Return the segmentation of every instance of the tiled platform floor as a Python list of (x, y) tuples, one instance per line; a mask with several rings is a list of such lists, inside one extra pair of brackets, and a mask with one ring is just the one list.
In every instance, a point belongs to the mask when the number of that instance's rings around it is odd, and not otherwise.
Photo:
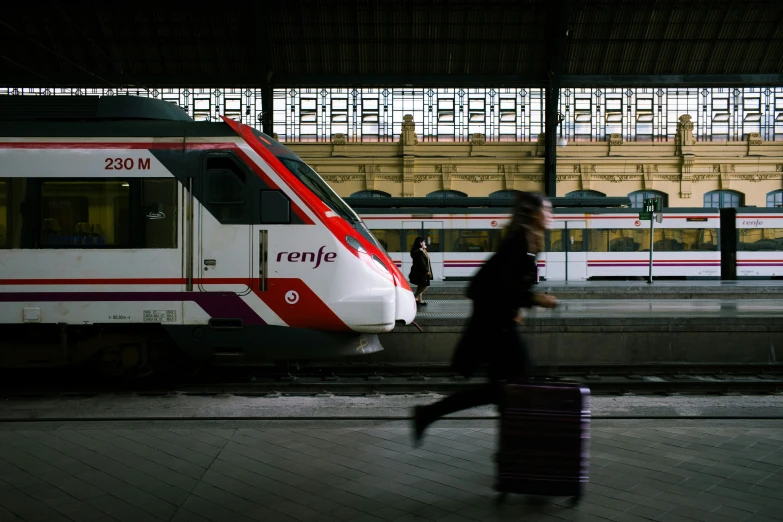
[(435, 520), (444, 522), (510, 520), (726, 521), (733, 520), (783, 520), (783, 421), (750, 420), (739, 421), (645, 420), (595, 420), (592, 427), (591, 484), (578, 509), (565, 508), (567, 499), (552, 499), (541, 505), (529, 505), (522, 496), (510, 496), (507, 504), (496, 506), (492, 483), (496, 433), (493, 421), (442, 421), (429, 431), (422, 449), (411, 448), (407, 423), (396, 421), (239, 421), (8, 423), (0, 425), (0, 521), (108, 520), (235, 521), (394, 521)]

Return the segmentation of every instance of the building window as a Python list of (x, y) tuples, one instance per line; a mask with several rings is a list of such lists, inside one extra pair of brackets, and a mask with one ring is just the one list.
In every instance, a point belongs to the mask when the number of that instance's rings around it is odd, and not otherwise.
[(604, 197), (607, 195), (598, 191), (588, 190), (582, 190), (580, 191), (573, 191), (566, 194), (566, 197), (581, 198)]
[(435, 191), (428, 194), (427, 193), (427, 197), (437, 198), (450, 197), (467, 197), (467, 194), (459, 191), (449, 190), (438, 190), (440, 191)]
[(766, 205), (768, 207), (783, 207), (783, 190), (778, 190), (767, 193)]
[(522, 192), (517, 190), (500, 190), (489, 194), (489, 198), (498, 199), (502, 198), (511, 199), (516, 198)]
[(642, 208), (644, 199), (661, 198), (661, 202), (662, 208), (668, 207), (668, 194), (658, 191), (636, 191), (628, 194), (631, 204), (631, 208)]
[(390, 194), (382, 191), (374, 190), (365, 190), (359, 191), (354, 193), (349, 196), (352, 197), (363, 197), (361, 198), (370, 197), (391, 197)]
[(734, 208), (744, 206), (744, 194), (735, 191), (725, 190), (720, 191), (713, 191), (709, 192), (704, 195), (704, 208)]

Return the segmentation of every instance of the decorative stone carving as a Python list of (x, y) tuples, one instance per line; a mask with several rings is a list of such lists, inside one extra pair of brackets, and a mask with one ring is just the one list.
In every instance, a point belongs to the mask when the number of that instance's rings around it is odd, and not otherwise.
[(435, 168), (436, 172), (439, 172), (445, 174), (449, 174), (456, 173), (457, 171), (457, 165), (447, 164), (445, 165), (436, 165)]
[(623, 139), (622, 134), (618, 133), (611, 133), (610, 136), (609, 143), (610, 147), (613, 146), (618, 146), (623, 145)]
[(359, 181), (364, 180), (364, 176), (356, 175), (326, 175), (322, 176), (326, 181), (337, 184), (346, 182), (351, 181)]
[(767, 180), (777, 178), (777, 176), (770, 174), (750, 174), (748, 175), (740, 175), (739, 178), (740, 179), (752, 182), (759, 182), (763, 180)]
[(360, 173), (367, 173), (365, 174), (373, 173), (377, 173), (381, 172), (381, 167), (378, 165), (361, 165), (358, 167)]
[(389, 181), (396, 183), (402, 183), (403, 181), (403, 176), (401, 175), (378, 175), (375, 179)]
[(463, 180), (470, 181), (473, 183), (482, 183), (486, 181), (494, 180), (498, 180), (502, 179), (502, 176), (496, 175), (456, 175), (455, 178)]
[(414, 178), (414, 183), (420, 183), (423, 181), (440, 180), (442, 176), (438, 175), (415, 175)]
[(688, 192), (680, 192), (679, 194), (681, 199), (690, 199), (692, 195), (692, 193)]
[(637, 175), (618, 175), (599, 175), (593, 176), (593, 179), (608, 181), (612, 183), (619, 183), (635, 179), (639, 179)]
[(332, 144), (335, 145), (346, 145), (347, 141), (346, 137), (344, 133), (337, 133), (333, 136), (332, 140)]
[(675, 137), (675, 144), (677, 147), (677, 152), (680, 154), (691, 154), (693, 145), (695, 145), (696, 141), (693, 135), (693, 129), (694, 125), (691, 121), (691, 116), (687, 114), (680, 116)]
[(557, 175), (556, 177), (556, 181), (567, 181), (578, 180), (579, 176), (575, 175), (572, 175), (568, 174), (570, 175)]
[(783, 164), (777, 164), (776, 167), (776, 172), (783, 172)]
[(544, 178), (543, 174), (520, 174), (513, 177), (517, 180), (539, 182), (543, 182)]
[(403, 122), (401, 126), (401, 130), (400, 143), (402, 147), (406, 147), (413, 146), (418, 144), (417, 136), (415, 130), (415, 124), (413, 121), (413, 115), (407, 114), (403, 116)]
[(637, 164), (636, 167), (636, 172), (639, 173), (643, 173), (644, 171), (644, 165), (640, 164)]
[(473, 133), (471, 137), (471, 142), (470, 142), (472, 146), (480, 146), (485, 145), (486, 141), (484, 134), (480, 133)]
[(762, 139), (761, 138), (760, 133), (754, 133), (756, 132), (752, 133), (749, 133), (748, 138), (748, 145), (751, 146), (762, 145), (763, 143)]
[(681, 176), (679, 175), (660, 175), (656, 178), (659, 180), (676, 182), (681, 180)]

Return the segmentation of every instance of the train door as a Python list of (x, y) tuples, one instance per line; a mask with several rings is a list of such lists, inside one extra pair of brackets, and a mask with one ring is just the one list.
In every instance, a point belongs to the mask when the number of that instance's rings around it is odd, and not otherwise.
[(549, 281), (578, 281), (585, 280), (587, 276), (586, 271), (587, 264), (584, 237), (586, 222), (582, 220), (566, 220), (555, 222), (549, 232), (546, 251), (543, 265), (539, 255), (539, 276), (544, 277)]
[(197, 205), (194, 220), (197, 231), (195, 278), (201, 291), (210, 292), (234, 292), (238, 294), (250, 293), (253, 276), (259, 268), (257, 256), (259, 238), (257, 230), (254, 238), (251, 217), (255, 206), (251, 192), (250, 174), (244, 166), (233, 154), (225, 152), (209, 152), (203, 156), (200, 182), (201, 204)]
[[(427, 244), (427, 248), (433, 273), (433, 280), (443, 280), (443, 251), (442, 240), (443, 238), (442, 221), (403, 221), (402, 224), (405, 247), (409, 251), (413, 244), (416, 237), (420, 236), (424, 238)], [(407, 277), (410, 272), (412, 261), (409, 254), (403, 252), (402, 267), (402, 272)]]

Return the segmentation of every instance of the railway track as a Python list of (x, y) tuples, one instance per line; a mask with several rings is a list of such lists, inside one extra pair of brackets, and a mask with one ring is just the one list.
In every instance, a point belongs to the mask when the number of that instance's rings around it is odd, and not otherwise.
[[(38, 373), (35, 378), (24, 372), (3, 378), (0, 388), (0, 396), (9, 399), (60, 396), (71, 397), (94, 396), (107, 393), (130, 393), (153, 396), (176, 394), (198, 396), (230, 395), (268, 397), (293, 396), (368, 396), (406, 394), (449, 393), (487, 383), (485, 376), (480, 374), (469, 382), (457, 375), (445, 364), (386, 363), (382, 364), (316, 363), (305, 366), (213, 367), (127, 380), (86, 379), (82, 376)], [(580, 365), (556, 366), (538, 365), (540, 378), (554, 378), (585, 383), (596, 394), (783, 394), (783, 364), (647, 364), (643, 365)]]

